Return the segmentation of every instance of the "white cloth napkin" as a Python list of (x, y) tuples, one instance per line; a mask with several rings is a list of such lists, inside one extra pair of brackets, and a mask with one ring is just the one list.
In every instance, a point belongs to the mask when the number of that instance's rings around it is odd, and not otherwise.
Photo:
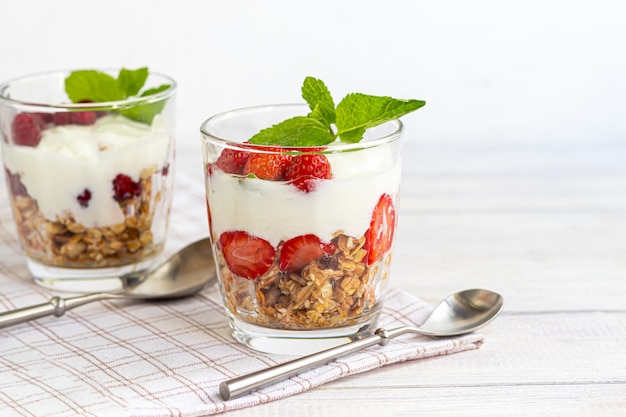
[[(436, 340), (418, 336), (404, 336), (393, 340), (385, 347), (375, 346), (239, 398), (228, 401), (220, 399), (218, 388), (220, 382), (292, 359), (291, 357), (254, 352), (234, 341), (230, 333), (217, 288), (213, 286), (194, 296), (185, 299), (157, 302), (105, 301), (78, 307), (59, 318), (50, 317), (0, 330), (0, 415), (4, 417), (32, 415), (41, 417), (50, 416), (203, 416), (256, 405), (297, 394), (333, 380), (397, 362), (449, 354), (479, 348), (484, 336), (474, 334), (456, 338)], [(3, 189), (0, 193), (0, 312), (46, 301), (55, 294), (33, 283), (24, 263), (24, 257), (19, 246), (6, 193)], [(178, 175), (166, 252), (169, 254), (208, 233), (202, 182)], [(398, 289), (393, 289), (387, 297), (379, 325), (388, 328), (407, 324), (420, 325), (432, 309), (416, 298)]]

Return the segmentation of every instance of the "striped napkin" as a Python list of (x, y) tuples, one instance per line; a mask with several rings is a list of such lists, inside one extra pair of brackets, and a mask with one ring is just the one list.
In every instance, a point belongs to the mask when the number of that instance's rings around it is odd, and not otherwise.
[[(228, 401), (220, 399), (218, 388), (220, 382), (292, 359), (291, 357), (254, 352), (234, 341), (231, 337), (217, 288), (213, 286), (194, 296), (184, 299), (155, 302), (103, 301), (76, 308), (59, 318), (50, 317), (0, 330), (0, 415), (4, 417), (19, 416), (187, 416), (205, 416), (256, 405), (300, 393), (333, 380), (393, 363), (477, 349), (483, 341), (483, 336), (475, 334), (449, 339), (435, 340), (418, 336), (405, 336), (395, 339), (385, 347), (375, 346), (247, 395)], [(32, 282), (19, 247), (6, 192), (0, 189), (0, 312), (46, 301), (54, 294)], [(177, 175), (169, 238), (166, 248), (166, 256), (207, 234), (204, 190), (201, 181)], [(393, 289), (388, 296), (379, 324), (388, 328), (407, 324), (420, 325), (432, 309), (416, 298), (398, 289)]]

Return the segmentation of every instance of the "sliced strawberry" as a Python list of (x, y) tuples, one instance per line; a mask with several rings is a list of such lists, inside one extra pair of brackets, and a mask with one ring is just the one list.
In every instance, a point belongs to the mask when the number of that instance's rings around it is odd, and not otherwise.
[(332, 178), (331, 166), (325, 155), (317, 154), (305, 154), (294, 156), (287, 167), (285, 174), (285, 179), (292, 182), (292, 184), (302, 191), (307, 193), (313, 190), (317, 182), (321, 179), (328, 179)]
[(381, 259), (386, 252), (389, 251), (392, 245), (396, 226), (396, 213), (392, 198), (387, 194), (382, 194), (373, 212), (370, 226), (365, 235), (366, 239), (365, 245), (368, 250), (367, 264), (371, 265)]
[[(285, 171), (292, 157), (291, 155), (278, 153), (254, 153), (248, 160), (244, 169), (244, 175), (252, 174), (261, 179), (275, 181), (280, 181), (285, 179)], [(271, 151), (276, 152), (280, 152), (281, 148), (272, 148)]]
[(14, 144), (25, 146), (36, 147), (39, 143), (41, 139), (41, 131), (45, 126), (45, 122), (38, 114), (22, 113), (16, 115), (12, 122), (12, 131)]
[(219, 241), (227, 267), (234, 274), (249, 279), (253, 280), (264, 274), (270, 267), (274, 259), (275, 251), (269, 242), (261, 238), (250, 235), (243, 231), (229, 231), (223, 233), (220, 237)]
[(206, 206), (208, 222), (210, 236), (213, 237), (213, 229), (212, 218), (210, 208), (208, 201), (208, 199), (206, 199)]
[(322, 242), (315, 234), (306, 234), (287, 240), (282, 247), (280, 257), (280, 269), (289, 273), (299, 271), (311, 262), (322, 258), (327, 255), (334, 253), (334, 245)]
[(220, 154), (215, 164), (218, 168), (227, 173), (242, 175), (244, 174), (244, 169), (248, 160), (250, 157), (250, 153), (242, 150), (238, 150), (226, 148)]

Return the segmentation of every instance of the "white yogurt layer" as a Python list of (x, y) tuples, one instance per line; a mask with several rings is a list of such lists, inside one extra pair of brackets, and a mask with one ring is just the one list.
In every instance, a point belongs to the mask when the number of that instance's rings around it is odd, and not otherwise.
[[(53, 220), (71, 213), (77, 221), (87, 227), (100, 227), (123, 223), (124, 215), (113, 195), (113, 179), (119, 174), (125, 174), (138, 182), (142, 169), (151, 167), (160, 168), (166, 161), (170, 140), (163, 118), (158, 115), (151, 126), (132, 121), (120, 115), (108, 115), (97, 120), (95, 124), (86, 126), (76, 125), (56, 126), (42, 131), (42, 138), (37, 147), (17, 146), (2, 144), (5, 166), (13, 173), (18, 173), (30, 196), (37, 200), (40, 209), (45, 217)], [(82, 207), (76, 199), (86, 188), (92, 193), (88, 207)]]
[(276, 247), (280, 241), (304, 234), (313, 233), (326, 242), (330, 241), (336, 232), (341, 231), (349, 236), (361, 237), (369, 227), (373, 211), (383, 192), (394, 196), (398, 191), (401, 173), (401, 163), (393, 164), (393, 155), (388, 147), (351, 152), (346, 152), (327, 155), (333, 175), (332, 179), (319, 181), (312, 192), (306, 193), (287, 183), (238, 177), (225, 173), (218, 169), (214, 169), (207, 182), (207, 194), (211, 215), (214, 238), (218, 239), (222, 232), (233, 230), (242, 230), (266, 240)]

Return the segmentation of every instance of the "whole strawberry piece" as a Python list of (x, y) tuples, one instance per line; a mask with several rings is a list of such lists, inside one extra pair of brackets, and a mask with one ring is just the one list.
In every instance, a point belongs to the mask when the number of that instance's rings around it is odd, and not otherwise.
[(333, 244), (323, 243), (315, 234), (304, 234), (288, 240), (283, 244), (280, 255), (280, 269), (289, 273), (299, 271), (311, 262), (322, 258), (327, 255), (334, 253), (335, 249)]
[(18, 145), (25, 146), (36, 147), (39, 143), (41, 139), (41, 131), (45, 124), (44, 120), (39, 116), (35, 114), (25, 113), (20, 113), (15, 116), (12, 123), (12, 131), (14, 143)]
[(316, 183), (321, 179), (328, 179), (332, 178), (331, 166), (325, 155), (317, 154), (304, 154), (294, 156), (287, 167), (285, 174), (285, 179), (289, 181), (300, 190), (308, 193), (314, 189)]
[[(286, 169), (292, 157), (291, 155), (278, 153), (256, 153), (251, 155), (246, 164), (244, 171), (244, 175), (252, 174), (261, 179), (275, 181), (280, 181), (285, 179), (285, 175)], [(280, 152), (280, 148), (274, 148), (272, 152)]]
[(215, 164), (221, 170), (226, 173), (241, 175), (244, 173), (244, 169), (248, 160), (250, 156), (250, 153), (242, 150), (238, 150), (226, 148), (220, 154)]
[(370, 265), (381, 259), (386, 252), (390, 250), (393, 242), (396, 225), (396, 212), (392, 198), (387, 194), (382, 194), (373, 212), (370, 226), (365, 235), (366, 239), (365, 246), (368, 251), (367, 263)]
[(269, 242), (261, 238), (250, 235), (243, 231), (229, 231), (224, 233), (220, 236), (219, 243), (228, 269), (234, 274), (249, 279), (253, 280), (264, 274), (269, 268), (273, 262), (275, 255), (275, 251)]
[(142, 189), (140, 182), (134, 182), (128, 175), (122, 174), (118, 174), (112, 182), (113, 184), (114, 197), (118, 202), (130, 198), (140, 196)]

